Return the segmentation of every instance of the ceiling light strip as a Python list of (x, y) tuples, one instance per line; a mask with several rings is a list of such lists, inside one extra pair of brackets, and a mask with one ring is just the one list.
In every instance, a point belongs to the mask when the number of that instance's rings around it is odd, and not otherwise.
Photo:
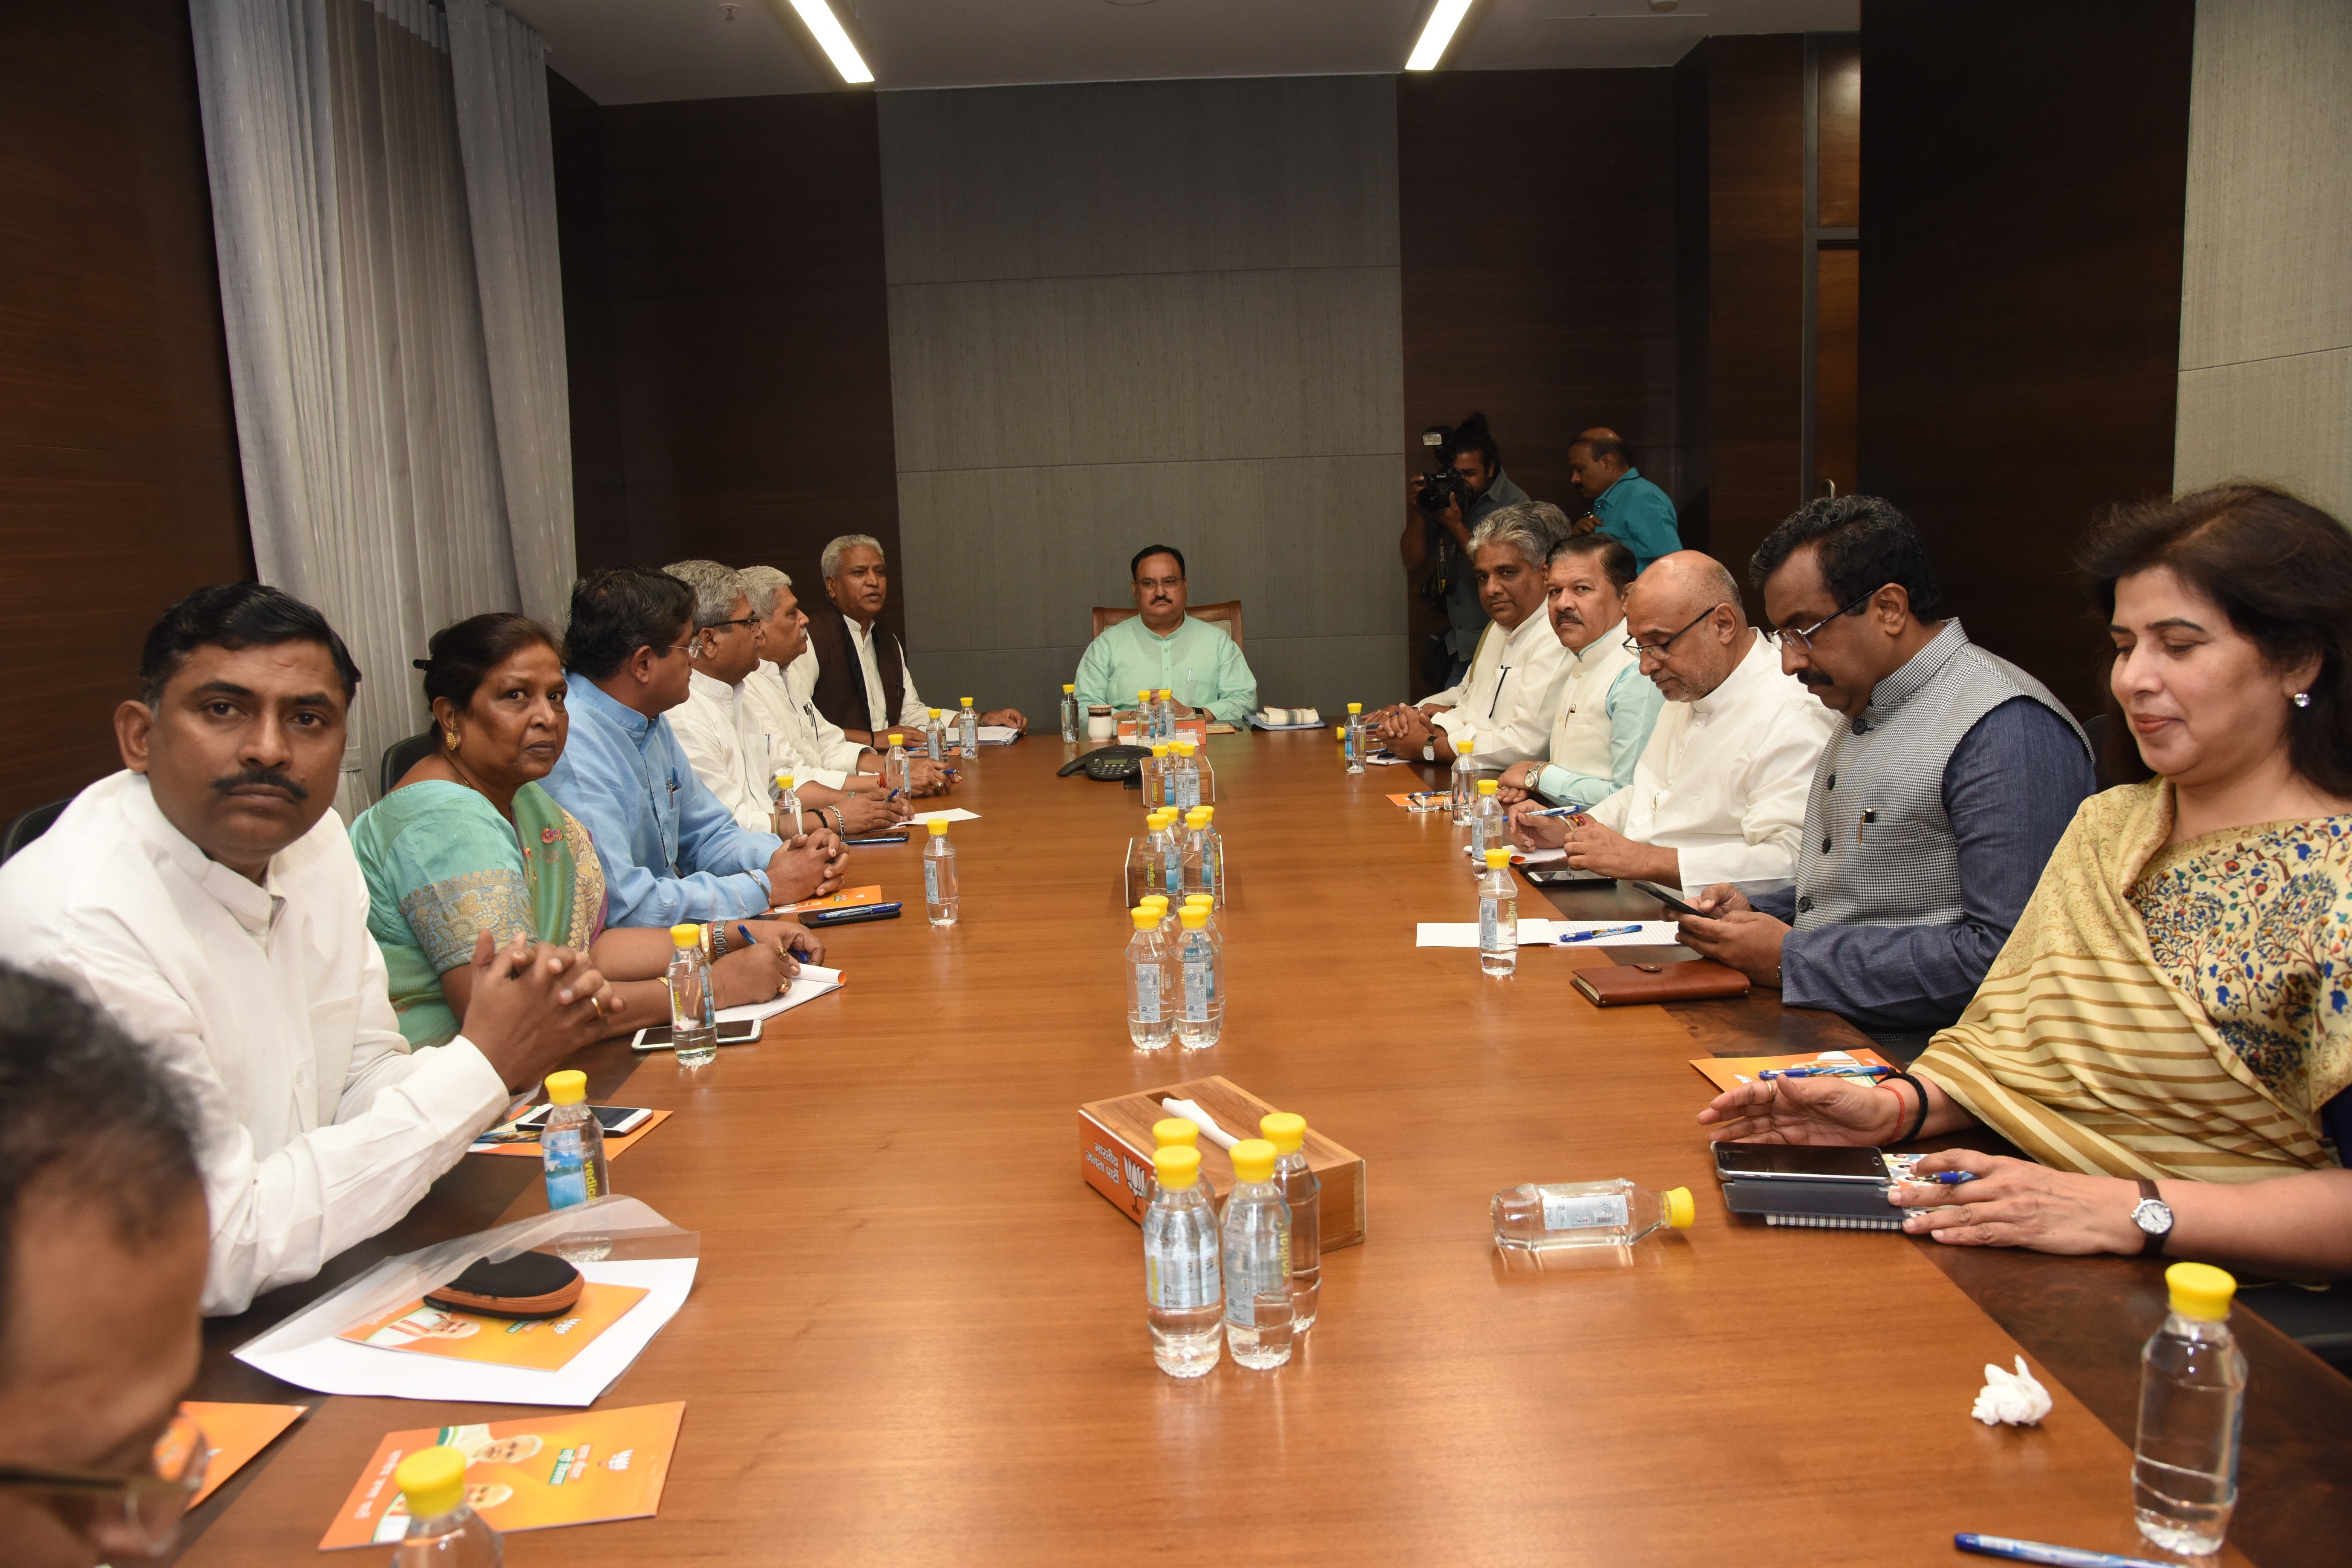
[[(872, 83), (875, 79), (825, 0), (792, 0), (793, 7), (845, 82), (855, 84)], [(1452, 4), (1454, 0), (1443, 0), (1443, 4)], [(1461, 0), (1465, 7), (1468, 0)]]
[(1469, 7), (1472, 0), (1438, 0), (1404, 68), (1410, 71), (1427, 71), (1435, 69)]

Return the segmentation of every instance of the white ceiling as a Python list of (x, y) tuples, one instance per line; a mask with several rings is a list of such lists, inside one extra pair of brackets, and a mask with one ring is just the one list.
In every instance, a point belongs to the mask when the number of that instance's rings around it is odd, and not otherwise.
[[(835, 0), (835, 9), (859, 43), (881, 89), (1213, 77), (1380, 73), (1399, 71), (1432, 0)], [(840, 87), (784, 0), (501, 0), (551, 42), (551, 67), (606, 104), (836, 90)], [(1515, 69), (1670, 65), (1706, 35), (1854, 30), (1861, 0), (1684, 0), (1671, 15), (1653, 15), (1645, 0), (1485, 0), (1454, 46), (1448, 68)]]

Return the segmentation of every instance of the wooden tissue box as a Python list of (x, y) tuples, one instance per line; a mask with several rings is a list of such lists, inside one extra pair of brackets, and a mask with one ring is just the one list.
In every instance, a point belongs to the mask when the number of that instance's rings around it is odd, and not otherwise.
[[(1194, 1101), (1231, 1135), (1256, 1137), (1260, 1119), (1277, 1109), (1220, 1077), (1212, 1077), (1087, 1104), (1080, 1108), (1081, 1164), (1086, 1181), (1139, 1225), (1151, 1196), (1154, 1145), (1152, 1124), (1171, 1115), (1160, 1103), (1169, 1097)], [(1310, 1115), (1303, 1149), (1321, 1184), (1319, 1247), (1327, 1251), (1361, 1243), (1367, 1227), (1364, 1160), (1322, 1133)], [(1198, 1140), (1202, 1176), (1221, 1201), (1235, 1184), (1227, 1152), (1204, 1133)]]

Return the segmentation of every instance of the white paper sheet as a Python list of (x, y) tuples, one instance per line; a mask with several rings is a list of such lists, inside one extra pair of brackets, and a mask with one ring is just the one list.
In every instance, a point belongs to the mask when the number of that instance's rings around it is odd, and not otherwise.
[[(1517, 866), (1541, 866), (1564, 860), (1567, 853), (1564, 847), (1521, 849), (1513, 847), (1511, 864)], [(1460, 851), (1465, 858), (1471, 855), (1471, 846), (1465, 844)]]
[(982, 724), (977, 729), (978, 739), (982, 744), (1010, 744), (1018, 738), (1019, 731), (1013, 727)]
[(979, 820), (979, 814), (958, 808), (944, 809), (913, 814), (907, 820), (911, 825), (921, 826), (935, 820), (951, 822)]
[[(1582, 931), (1611, 931), (1622, 926), (1639, 926), (1635, 931), (1601, 936), (1563, 945), (1584, 947), (1639, 946), (1671, 946), (1679, 944), (1678, 930), (1674, 921), (1624, 921), (1522, 919), (1517, 922), (1520, 947), (1562, 946), (1561, 937)], [(1477, 948), (1478, 926), (1474, 922), (1423, 922), (1417, 925), (1416, 947)]]
[(798, 1006), (843, 986), (842, 971), (804, 963), (784, 993), (768, 1001), (717, 1010), (714, 1020), (719, 1023), (767, 1018)]

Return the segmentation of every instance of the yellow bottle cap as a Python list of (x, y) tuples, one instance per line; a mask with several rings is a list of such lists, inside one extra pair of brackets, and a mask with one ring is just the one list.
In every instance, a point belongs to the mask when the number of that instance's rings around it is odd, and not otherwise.
[(1276, 1157), (1276, 1152), (1273, 1144), (1262, 1139), (1250, 1139), (1236, 1142), (1228, 1153), (1237, 1180), (1245, 1183), (1261, 1183), (1270, 1180)]
[(1206, 808), (1193, 807), (1186, 812), (1185, 819), (1188, 826), (1197, 828), (1206, 826), (1210, 819)]
[(2223, 1269), (2199, 1262), (2176, 1263), (2165, 1270), (2171, 1310), (2194, 1320), (2217, 1321), (2227, 1319), (2237, 1283), (2232, 1276)]
[(935, 707), (929, 709), (929, 715), (932, 718), (939, 718), (941, 714), (941, 710)]
[(929, 835), (933, 837), (946, 837), (950, 825), (948, 821), (940, 819), (933, 819), (926, 825)]
[(1138, 691), (1136, 695), (1139, 700), (1148, 700), (1151, 695), (1150, 689), (1144, 689)]
[(1489, 869), (1500, 870), (1508, 865), (1511, 851), (1507, 847), (1497, 848), (1488, 848), (1484, 851), (1485, 863)]
[(1478, 781), (1477, 791), (1480, 795), (1492, 795), (1497, 793), (1498, 781), (1492, 778), (1483, 778)]
[(1062, 686), (1062, 690), (1066, 694), (1071, 694), (1075, 692), (1075, 685), (1071, 683), (1066, 683)]
[(1193, 1187), (1198, 1181), (1201, 1157), (1197, 1148), (1180, 1144), (1168, 1144), (1158, 1149), (1154, 1157), (1155, 1173), (1160, 1185), (1172, 1191), (1182, 1191)]
[(1172, 696), (1172, 692), (1171, 689), (1159, 689), (1159, 695), (1162, 698), (1168, 698)]
[(1150, 748), (1151, 754), (1157, 759), (1164, 759), (1170, 754), (1171, 747), (1170, 742), (1155, 742)]
[(1360, 714), (1362, 710), (1362, 704), (1359, 702), (1351, 702), (1347, 705), (1348, 712), (1352, 715)]
[(1180, 918), (1182, 928), (1187, 931), (1195, 931), (1203, 929), (1209, 917), (1209, 911), (1206, 908), (1188, 902), (1180, 912)]
[(1186, 895), (1185, 901), (1188, 906), (1195, 905), (1205, 908), (1213, 908), (1214, 895), (1207, 893), (1193, 893)]
[(1215, 807), (1210, 805), (1204, 805), (1192, 809), (1213, 820)]
[(960, 698), (961, 706), (967, 708), (973, 706), (974, 699), (968, 696)]
[(1345, 734), (1345, 725), (1335, 724), (1334, 729), (1335, 740), (1344, 743)]
[(784, 773), (778, 773), (775, 776), (775, 781), (778, 785), (786, 788), (792, 788), (794, 784), (794, 775)]
[(889, 736), (889, 743), (894, 748), (903, 747), (903, 735), (898, 732), (892, 732)]
[(1149, 893), (1138, 901), (1139, 905), (1153, 905), (1164, 910), (1170, 903), (1168, 895), (1161, 893)]
[(408, 1512), (413, 1520), (436, 1519), (455, 1511), (465, 1501), (467, 1458), (459, 1449), (447, 1446), (437, 1446), (415, 1451), (401, 1462), (394, 1473), (395, 1485), (406, 1500)]
[(1189, 741), (1180, 741), (1173, 743), (1177, 755), (1190, 758), (1194, 755), (1196, 751), (1196, 743)]
[(1695, 1220), (1695, 1201), (1688, 1187), (1676, 1187), (1666, 1191), (1663, 1195), (1667, 1226), (1674, 1228), (1688, 1228)]
[(674, 925), (669, 931), (675, 948), (697, 947), (700, 945), (702, 939), (702, 927), (698, 923), (689, 922)]
[(1155, 1121), (1152, 1128), (1156, 1147), (1165, 1149), (1172, 1146), (1197, 1147), (1199, 1126), (1187, 1118), (1171, 1117)]
[(1475, 751), (1475, 733), (1466, 732), (1454, 742), (1454, 747), (1457, 756), (1468, 756)]
[(545, 1087), (551, 1101), (558, 1106), (581, 1103), (585, 1098), (585, 1073), (579, 1070), (565, 1070), (549, 1074), (545, 1079)]
[(1162, 914), (1160, 909), (1147, 905), (1139, 905), (1130, 911), (1133, 928), (1139, 931), (1157, 931), (1162, 921)]
[(1271, 1112), (1261, 1119), (1260, 1131), (1264, 1139), (1272, 1144), (1278, 1153), (1288, 1153), (1301, 1150), (1307, 1125), (1302, 1116), (1287, 1112)]

